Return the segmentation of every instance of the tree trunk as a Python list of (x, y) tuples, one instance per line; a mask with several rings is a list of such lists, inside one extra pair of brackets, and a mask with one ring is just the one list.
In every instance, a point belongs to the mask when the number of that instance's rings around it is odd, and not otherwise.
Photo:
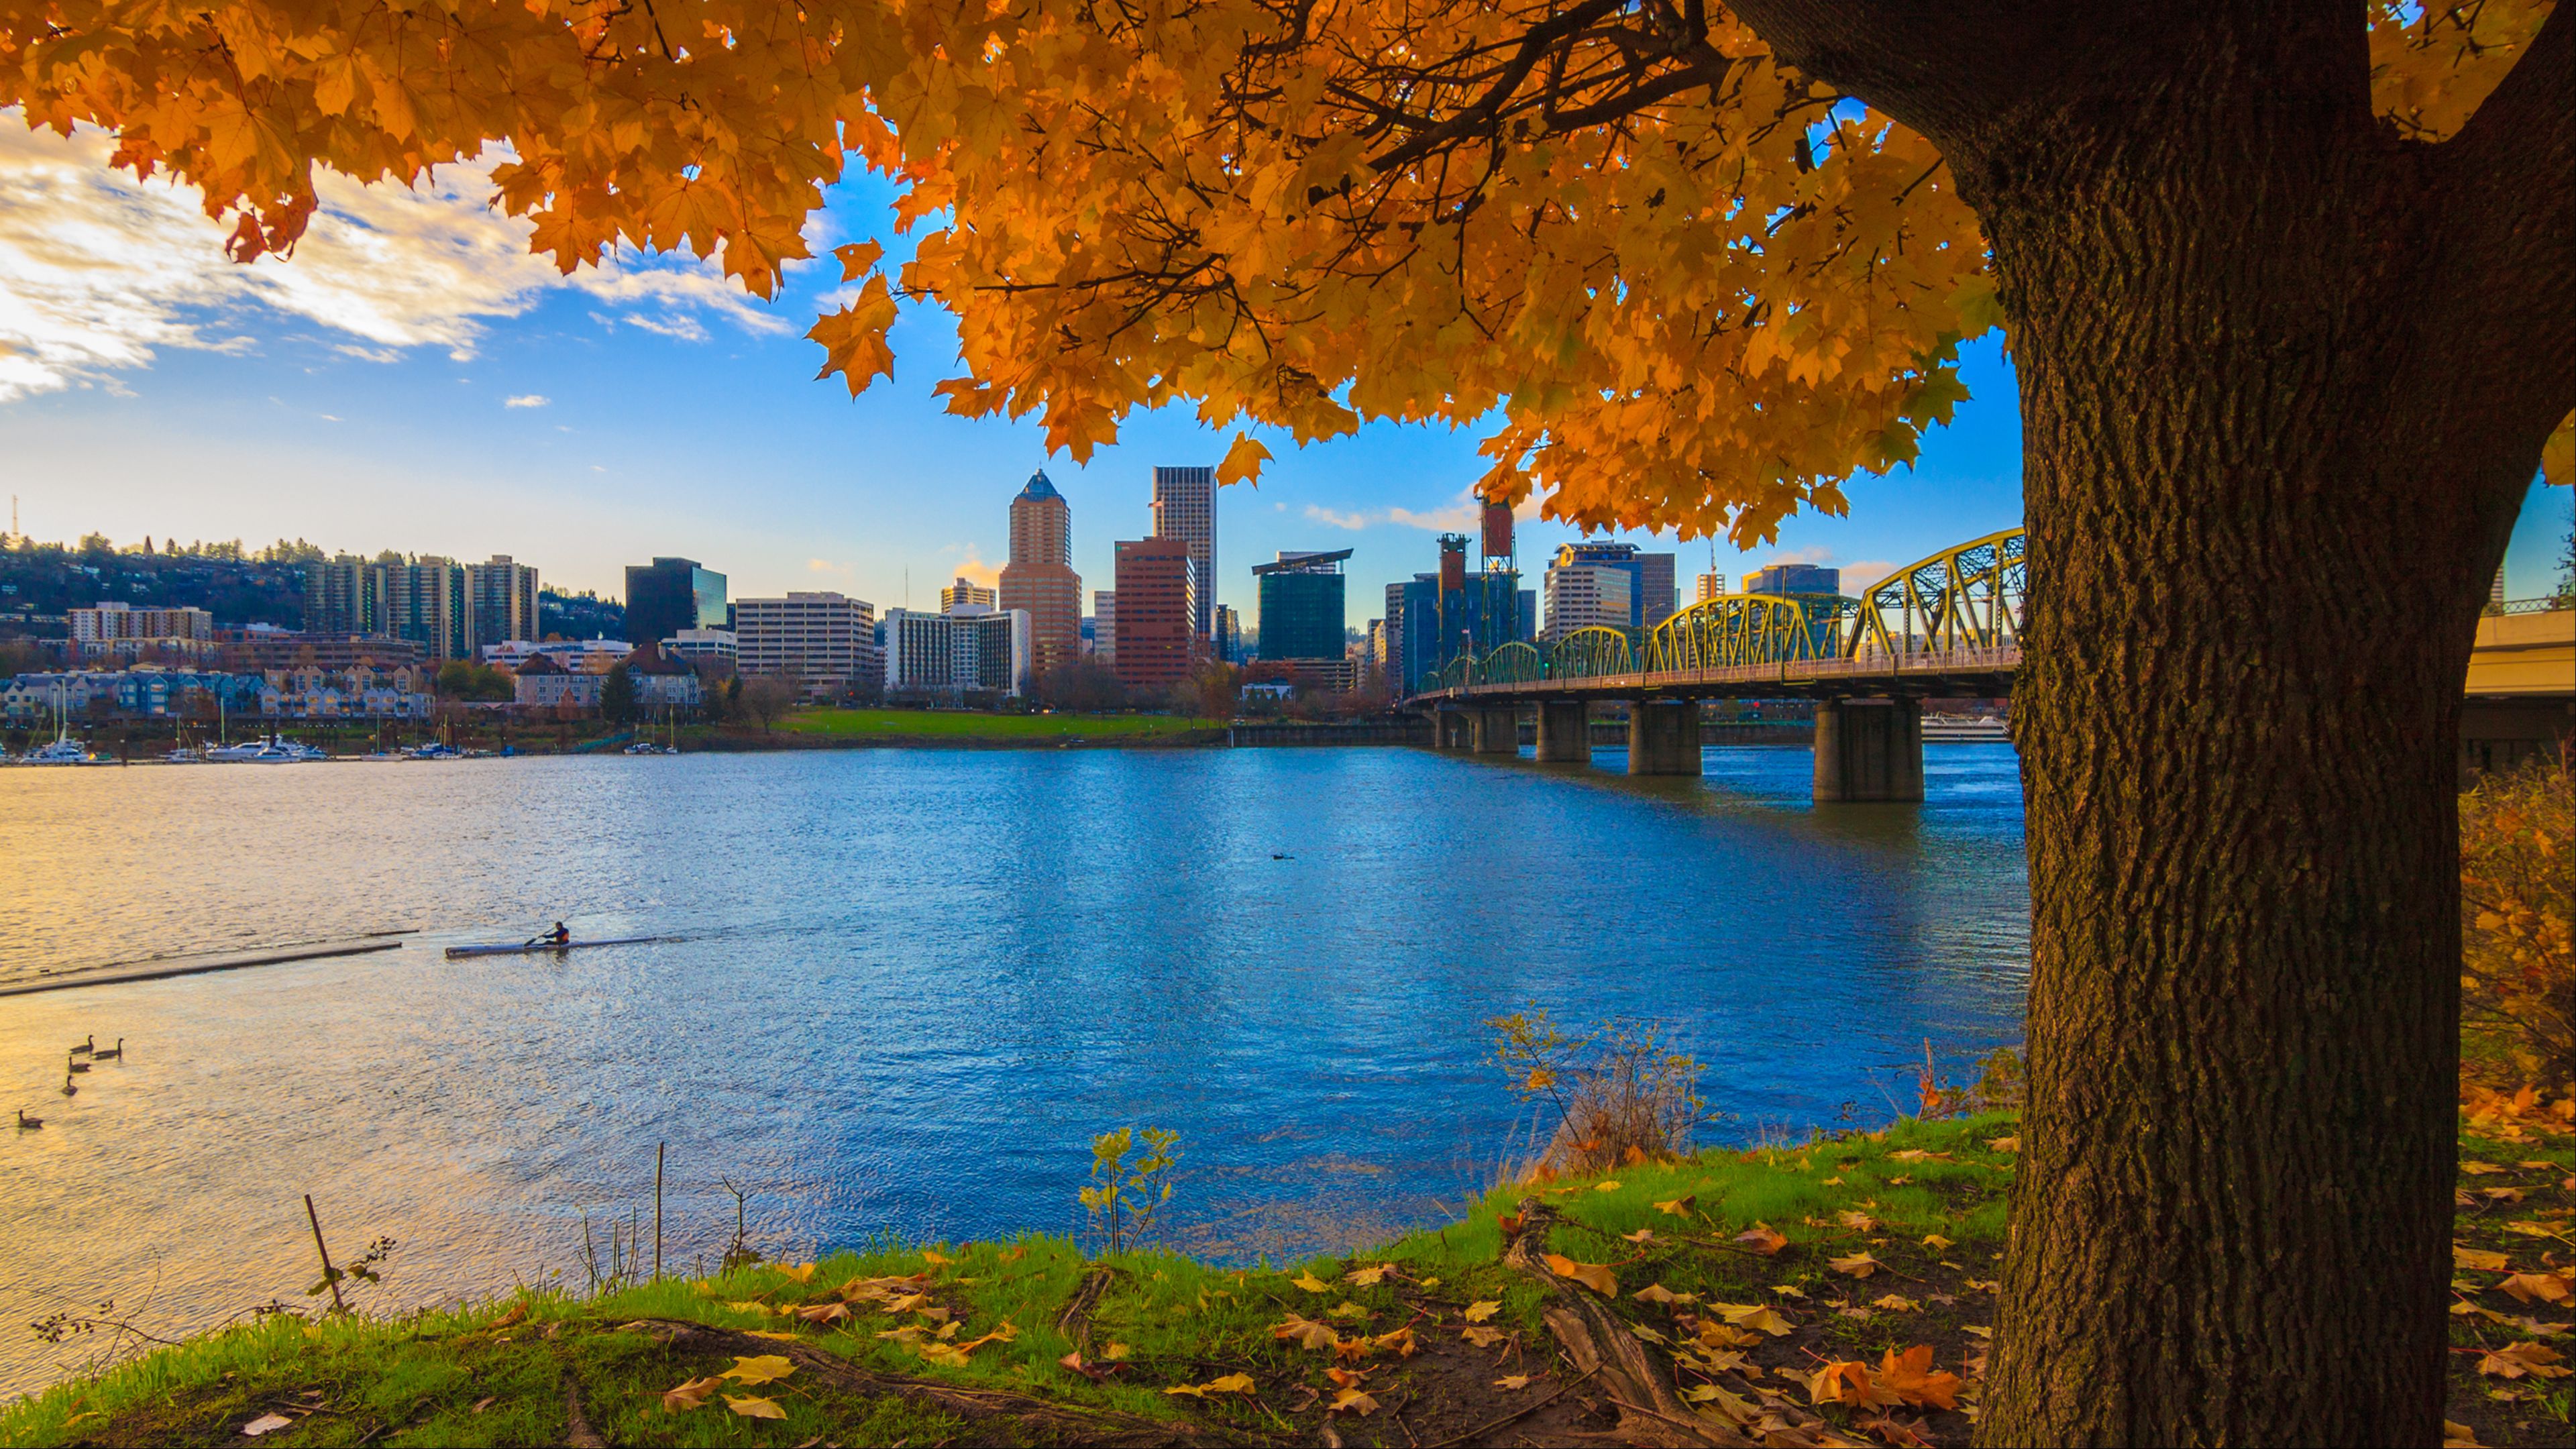
[(2457, 390), (2476, 332), (2461, 323), (2431, 170), (2331, 85), (2304, 93), (2241, 32), (2222, 46), (2153, 58), (2089, 93), (2016, 112), (1949, 153), (1993, 245), (2022, 386), (2031, 594), (2013, 726), (2023, 759), (2033, 904), (2030, 1081), (1984, 1441), (1997, 1444), (2438, 1443), (2444, 1392), (2457, 1040), (2456, 726), (2474, 622), (2547, 430)]

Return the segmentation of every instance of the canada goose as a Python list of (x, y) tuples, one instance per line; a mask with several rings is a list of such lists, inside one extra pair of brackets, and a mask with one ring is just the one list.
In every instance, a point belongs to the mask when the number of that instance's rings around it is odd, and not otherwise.
[(44, 1125), (43, 1118), (30, 1118), (22, 1107), (17, 1112), (17, 1120), (16, 1125), (19, 1130), (28, 1130), (40, 1128)]
[(60, 1090), (63, 1096), (68, 1097), (76, 1095), (78, 1088), (72, 1081), (69, 1075), (67, 1075)]
[(122, 1039), (118, 1038), (116, 1046), (108, 1049), (98, 1049), (93, 1052), (93, 1060), (106, 1060), (121, 1059), (122, 1053)]
[(73, 1046), (69, 1050), (71, 1054), (78, 1055), (92, 1054), (94, 1050), (94, 1034), (84, 1038), (84, 1042)]
[(1294, 859), (1293, 855), (1285, 853), (1274, 852), (1271, 858), (1275, 861), (1281, 861)]
[(85, 1073), (91, 1071), (91, 1064), (67, 1057), (67, 1073)]

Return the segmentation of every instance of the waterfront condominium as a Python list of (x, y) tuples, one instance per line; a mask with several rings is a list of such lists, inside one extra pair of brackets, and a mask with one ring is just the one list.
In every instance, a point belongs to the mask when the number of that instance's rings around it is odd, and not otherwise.
[(1009, 506), (1009, 562), (1000, 570), (997, 603), (1002, 610), (1022, 610), (1029, 615), (1035, 651), (1034, 666), (1038, 678), (1078, 657), (1081, 649), (1081, 581), (1071, 565), (1069, 505), (1042, 470), (1033, 474)]
[(630, 644), (656, 644), (687, 629), (725, 628), (727, 624), (727, 576), (704, 568), (692, 559), (656, 556), (650, 565), (627, 567), (626, 633)]
[(1189, 673), (1198, 656), (1194, 617), (1193, 563), (1186, 540), (1159, 537), (1115, 543), (1114, 671), (1122, 684), (1135, 689), (1163, 688), (1179, 681)]
[(516, 564), (509, 555), (494, 555), (483, 564), (466, 564), (468, 636), (469, 649), (478, 651), (487, 645), (542, 638), (539, 616), (539, 576), (536, 567)]
[(1178, 540), (1186, 544), (1194, 595), (1189, 623), (1194, 639), (1206, 640), (1213, 638), (1216, 572), (1214, 468), (1210, 467), (1157, 467), (1153, 474), (1152, 538)]
[(834, 592), (791, 592), (780, 598), (747, 598), (735, 602), (733, 639), (736, 668), (744, 676), (772, 676), (793, 679), (807, 694), (836, 695), (854, 681), (874, 680), (881, 672), (873, 604)]

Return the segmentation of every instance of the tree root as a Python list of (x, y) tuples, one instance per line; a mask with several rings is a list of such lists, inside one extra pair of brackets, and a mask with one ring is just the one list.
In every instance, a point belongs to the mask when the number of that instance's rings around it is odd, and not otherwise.
[(582, 1400), (578, 1383), (568, 1375), (566, 1381), (566, 1412), (567, 1416), (566, 1443), (573, 1449), (608, 1449), (607, 1442), (588, 1421), (583, 1411)]
[(967, 1437), (978, 1443), (1075, 1443), (1147, 1449), (1228, 1442), (1193, 1425), (1064, 1404), (1014, 1392), (971, 1387), (878, 1372), (804, 1344), (790, 1344), (691, 1321), (648, 1318), (615, 1326), (648, 1333), (671, 1347), (692, 1353), (748, 1357), (772, 1354), (785, 1355), (807, 1377), (800, 1380), (858, 1396), (902, 1398), (921, 1408), (963, 1419), (973, 1426)]
[(1739, 1432), (1708, 1422), (1681, 1403), (1642, 1345), (1591, 1291), (1554, 1274), (1542, 1260), (1550, 1226), (1565, 1220), (1554, 1208), (1534, 1196), (1518, 1203), (1519, 1226), (1506, 1242), (1503, 1264), (1539, 1282), (1553, 1301), (1541, 1311), (1544, 1323), (1574, 1367), (1588, 1377), (1597, 1375), (1620, 1416), (1615, 1437), (1621, 1443), (1669, 1449), (1699, 1449), (1699, 1445), (1739, 1449), (1760, 1442)]
[(1056, 1328), (1074, 1347), (1076, 1351), (1087, 1355), (1090, 1347), (1090, 1319), (1114, 1278), (1115, 1270), (1099, 1266), (1087, 1274), (1057, 1319)]

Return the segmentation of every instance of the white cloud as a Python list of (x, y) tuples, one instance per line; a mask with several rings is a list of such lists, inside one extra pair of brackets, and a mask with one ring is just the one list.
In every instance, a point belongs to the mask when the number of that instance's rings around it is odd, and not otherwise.
[(1481, 520), (1481, 503), (1470, 493), (1462, 496), (1461, 501), (1439, 509), (1419, 511), (1398, 507), (1390, 508), (1387, 513), (1388, 521), (1435, 532), (1470, 532), (1479, 527)]
[(742, 331), (773, 334), (791, 330), (705, 261), (617, 258), (566, 277), (526, 247), (531, 225), (489, 211), (490, 170), (506, 153), (443, 169), (421, 191), (321, 174), (317, 186), (320, 209), (292, 257), (235, 265), (222, 252), (223, 230), (204, 216), (198, 191), (109, 169), (111, 140), (90, 129), (69, 139), (24, 129), (22, 112), (0, 110), (0, 399), (104, 381), (117, 372), (147, 367), (160, 348), (248, 350), (253, 304), (323, 324), (348, 338), (331, 344), (349, 356), (387, 362), (414, 348), (438, 347), (460, 362), (472, 358), (489, 323), (526, 313), (550, 287), (572, 286), (619, 308), (624, 321), (677, 339), (705, 341), (704, 315), (716, 315)]
[(531, 393), (511, 396), (505, 399), (504, 406), (511, 409), (540, 408), (550, 405), (550, 399), (543, 395)]
[(1302, 512), (1306, 518), (1338, 528), (1355, 531), (1365, 529), (1371, 521), (1365, 512), (1340, 513), (1317, 505), (1308, 504)]
[(1842, 587), (1846, 593), (1855, 593), (1884, 579), (1899, 567), (1895, 562), (1880, 560), (1865, 560), (1846, 565), (1841, 570)]
[(1765, 562), (1764, 567), (1782, 564), (1797, 564), (1820, 565), (1827, 563), (1832, 557), (1832, 550), (1821, 546), (1808, 546), (1772, 554)]

